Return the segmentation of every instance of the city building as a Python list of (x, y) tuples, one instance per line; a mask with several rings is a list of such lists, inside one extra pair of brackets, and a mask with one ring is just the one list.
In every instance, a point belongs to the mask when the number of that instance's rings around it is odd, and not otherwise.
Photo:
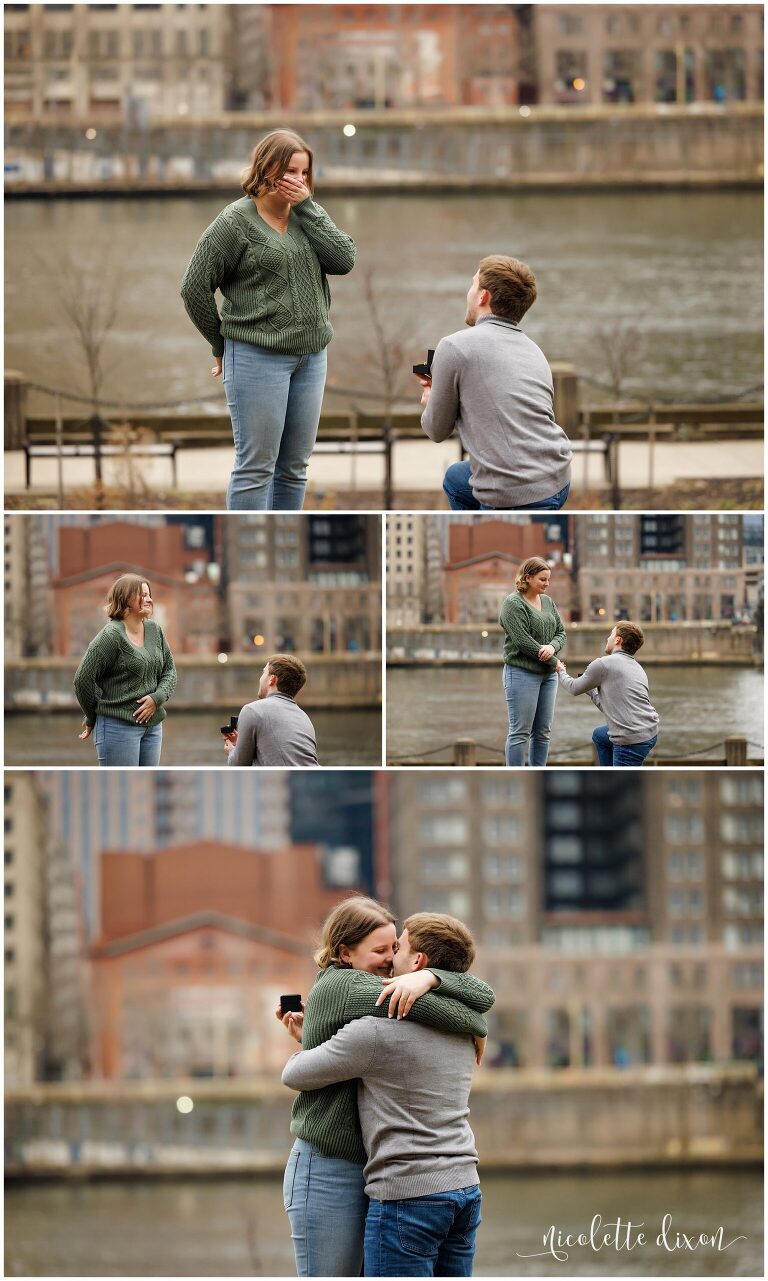
[(461, 624), (497, 622), (503, 601), (514, 589), (515, 580), (520, 564), (530, 556), (540, 556), (548, 561), (552, 570), (549, 593), (556, 601), (564, 621), (571, 621), (571, 588), (570, 557), (565, 553), (558, 526), (526, 521), (515, 522), (490, 519), (483, 522), (452, 522), (447, 525), (448, 549), (444, 567), (444, 622)]
[(574, 523), (580, 621), (628, 619), (638, 622), (728, 621), (740, 616), (747, 602), (747, 577), (744, 556), (744, 517), (733, 513), (676, 515), (598, 514), (581, 515)]
[(517, 23), (513, 5), (279, 5), (268, 6), (272, 106), (285, 109), (400, 108), (447, 106), (500, 106), (517, 102)]
[(273, 1016), (282, 992), (306, 994), (315, 975), (312, 954), (321, 920), (342, 895), (326, 886), (320, 849), (300, 844), (273, 851), (201, 841), (150, 853), (105, 851), (101, 857), (102, 929), (90, 952), (93, 994), (93, 1070), (97, 1077), (236, 1076), (280, 1069), (285, 1060), (285, 1033)]
[(146, 578), (151, 586), (154, 604), (153, 618), (162, 626), (174, 654), (208, 654), (220, 652), (222, 625), (218, 586), (219, 572), (197, 535), (197, 527), (174, 522), (155, 527), (123, 520), (95, 525), (62, 527), (58, 532), (58, 554), (59, 572), (52, 585), (56, 631), (55, 643), (57, 655), (82, 655), (89, 642), (108, 620), (103, 608), (110, 587), (122, 573), (134, 573)]
[(5, 1012), (4, 1075), (6, 1088), (28, 1087), (44, 1076), (48, 1031), (49, 1010), (46, 987), (48, 965), (46, 915), (45, 819), (37, 784), (32, 773), (6, 772), (4, 788), (4, 993)]
[(5, 119), (36, 122), (83, 122), (95, 126), (117, 120), (141, 129), (158, 120), (172, 121), (219, 114), (229, 105), (230, 6), (221, 4), (21, 4), (5, 6)]
[(78, 893), (84, 937), (91, 940), (101, 932), (100, 854), (105, 849), (149, 852), (176, 844), (204, 840), (270, 849), (284, 847), (289, 839), (288, 783), (282, 771), (250, 772), (250, 776), (220, 771), (123, 771), (61, 770), (35, 773), (47, 801), (56, 844), (67, 850)]
[(631, 104), (754, 101), (763, 100), (762, 7), (756, 4), (594, 4), (537, 4), (532, 6), (537, 95), (539, 104)]
[(392, 513), (386, 517), (386, 556), (387, 616), (388, 626), (410, 626), (417, 625), (424, 621), (424, 598), (426, 574), (425, 527), (430, 518), (410, 513)]
[(47, 543), (43, 521), (40, 516), (31, 513), (24, 515), (6, 515), (4, 521), (5, 650), (6, 660), (43, 656), (50, 652), (53, 623), (51, 594), (47, 564)]
[(381, 634), (381, 565), (380, 520), (366, 516), (309, 515), (305, 516), (252, 516), (248, 522), (220, 518), (230, 642), (233, 651), (270, 653), (276, 651), (296, 652), (301, 655), (379, 652)]
[(760, 775), (693, 771), (621, 778), (566, 771), (529, 778), (454, 773), (449, 777), (418, 771), (383, 775), (379, 784), (382, 815), (377, 818), (377, 865), (393, 888), (397, 915), (420, 910), (446, 911), (467, 921), (479, 945), (477, 971), (494, 986), (498, 998), (490, 1019), (492, 1063), (536, 1068), (760, 1059), (762, 1053), (763, 791)]
[(373, 776), (370, 771), (335, 770), (315, 772), (290, 772), (288, 779), (290, 814), (290, 840), (297, 844), (308, 843), (322, 846), (324, 875), (327, 884), (339, 889), (363, 887), (366, 893), (372, 893), (374, 883)]

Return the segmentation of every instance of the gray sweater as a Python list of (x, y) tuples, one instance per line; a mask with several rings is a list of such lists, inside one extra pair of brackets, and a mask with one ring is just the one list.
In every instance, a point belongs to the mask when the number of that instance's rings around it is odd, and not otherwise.
[(283, 1071), (283, 1083), (295, 1090), (315, 1090), (342, 1080), (359, 1078), (358, 1105), (362, 1134), (368, 1158), (364, 1171), (367, 1196), (380, 1201), (408, 1199), (468, 1187), (478, 1183), (476, 1143), (468, 1122), (468, 1102), (474, 1065), (474, 1043), (468, 1036), (459, 1036), (405, 1020), (378, 1019), (367, 1016), (348, 1024), (319, 1047), (294, 1054)]
[(591, 662), (580, 677), (574, 678), (563, 672), (559, 673), (560, 682), (571, 694), (576, 695), (586, 692), (593, 702), (605, 715), (610, 741), (619, 745), (628, 745), (645, 742), (657, 735), (659, 726), (659, 716), (650, 701), (647, 675), (635, 657), (620, 649)]
[(308, 715), (288, 696), (278, 692), (245, 705), (238, 716), (237, 743), (228, 756), (228, 764), (235, 766), (318, 766), (317, 750), (314, 728)]
[(499, 509), (523, 506), (552, 497), (569, 483), (572, 452), (566, 434), (555, 421), (553, 381), (549, 365), (541, 350), (513, 323), (493, 315), (481, 317), (474, 326), (445, 337), (438, 343), (433, 360), (431, 393), (421, 420), (422, 429), (433, 442), (445, 441), (455, 428), (470, 459), (472, 491), (482, 506)]

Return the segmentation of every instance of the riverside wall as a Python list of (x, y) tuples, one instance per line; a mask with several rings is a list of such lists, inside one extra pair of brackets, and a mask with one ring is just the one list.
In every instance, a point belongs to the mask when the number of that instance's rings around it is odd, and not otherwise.
[[(82, 122), (6, 123), (6, 195), (169, 193), (238, 190), (241, 173), (259, 136), (279, 122), (297, 128), (317, 153), (317, 186), (325, 193), (350, 191), (471, 190), (551, 188), (763, 186), (763, 109), (760, 103), (705, 104), (596, 107), (464, 108), (434, 112), (349, 110), (333, 112), (291, 113), (290, 120), (277, 121), (274, 115), (233, 113), (211, 119), (155, 120), (138, 129), (94, 113), (88, 140)], [(343, 131), (354, 124), (353, 137)]]
[[(472, 1088), (471, 1115), (483, 1172), (521, 1168), (731, 1165), (758, 1163), (761, 1158), (763, 1088), (753, 1064), (698, 1065), (669, 1068), (546, 1072), (483, 1070)], [(180, 1081), (41, 1085), (6, 1095), (6, 1172), (10, 1177), (240, 1173), (281, 1174), (289, 1147), (290, 1093), (273, 1082)], [(175, 1101), (185, 1096), (193, 1101), (192, 1111), (180, 1113)]]

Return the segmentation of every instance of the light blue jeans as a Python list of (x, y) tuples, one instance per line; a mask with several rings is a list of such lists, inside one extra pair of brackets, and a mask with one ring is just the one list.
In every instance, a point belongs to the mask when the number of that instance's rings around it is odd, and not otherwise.
[(369, 1203), (364, 1190), (363, 1165), (337, 1158), (326, 1157), (316, 1147), (302, 1139), (296, 1139), (290, 1154), (284, 1177), (284, 1205), (289, 1217), (298, 1277), (359, 1277), (362, 1272), (366, 1215)]
[(529, 744), (529, 765), (542, 766), (547, 764), (550, 735), (558, 684), (557, 672), (534, 673), (505, 663), (503, 673), (503, 683), (507, 704), (509, 728), (506, 744), (506, 765), (515, 767), (525, 765), (526, 748)]
[(227, 490), (227, 508), (231, 510), (301, 510), (305, 493), (307, 468), (316, 440), (326, 378), (327, 351), (297, 356), (270, 351), (250, 343), (226, 338), (223, 360), (223, 378), (233, 430), (235, 459)]
[(99, 766), (155, 766), (160, 764), (163, 726), (162, 722), (152, 726), (130, 723), (114, 717), (97, 715), (93, 735)]

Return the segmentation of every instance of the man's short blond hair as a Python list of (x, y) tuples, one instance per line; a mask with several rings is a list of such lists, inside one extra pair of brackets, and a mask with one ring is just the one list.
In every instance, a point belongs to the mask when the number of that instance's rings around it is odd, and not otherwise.
[(503, 255), (491, 255), (484, 258), (479, 264), (479, 285), (490, 293), (492, 313), (504, 319), (517, 323), (525, 314), (536, 300), (537, 290), (535, 275), (529, 267), (519, 260)]
[(436, 913), (417, 913), (406, 919), (403, 927), (407, 930), (411, 952), (423, 952), (427, 957), (429, 966), (454, 972), (465, 972), (469, 970), (475, 957), (475, 945), (471, 933), (461, 921), (449, 915)]
[(294, 655), (282, 654), (274, 654), (267, 660), (269, 673), (276, 677), (276, 689), (280, 692), (294, 699), (307, 680), (307, 672), (304, 663)]

